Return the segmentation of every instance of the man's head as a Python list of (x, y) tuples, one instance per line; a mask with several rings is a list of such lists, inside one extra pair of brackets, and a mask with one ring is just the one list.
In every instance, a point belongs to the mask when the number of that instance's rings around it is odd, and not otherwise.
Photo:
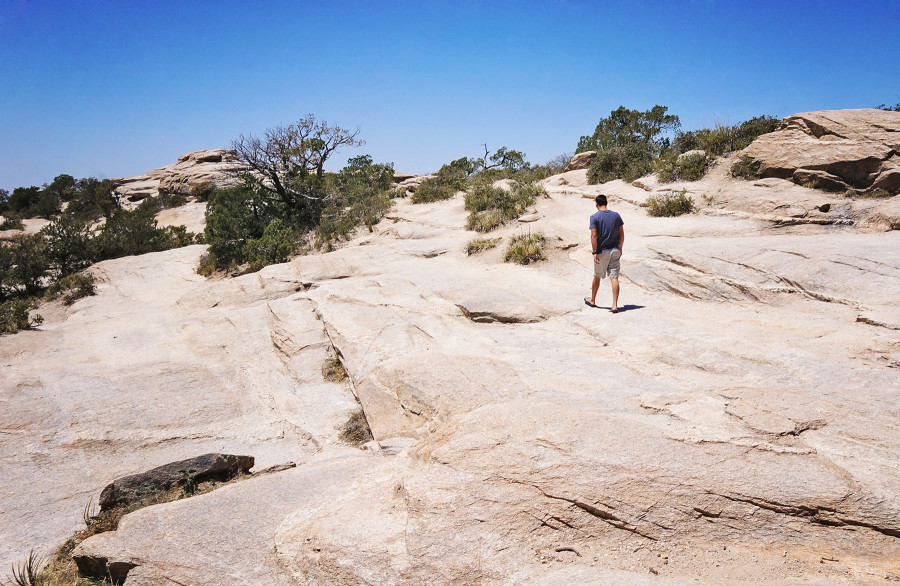
[(596, 196), (595, 201), (596, 204), (598, 208), (607, 206), (607, 200), (606, 196), (601, 194), (601, 195)]

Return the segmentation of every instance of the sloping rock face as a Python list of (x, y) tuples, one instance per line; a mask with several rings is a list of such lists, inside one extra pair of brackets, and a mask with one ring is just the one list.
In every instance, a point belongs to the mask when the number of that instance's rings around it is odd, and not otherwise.
[[(399, 200), (387, 219), (334, 252), (303, 257), (230, 280), (205, 280), (194, 273), (202, 245), (99, 263), (99, 294), (70, 306), (44, 305), (41, 329), (0, 338), (0, 459), (0, 538), (7, 545), (0, 566), (16, 561), (32, 547), (48, 553), (79, 527), (83, 506), (114, 478), (208, 451), (253, 455), (261, 468), (292, 460), (297, 467), (236, 482), (206, 494), (142, 509), (124, 517), (117, 531), (94, 536), (80, 545), (79, 553), (128, 570), (126, 584), (487, 584), (880, 583), (900, 577), (900, 436), (900, 312), (900, 234), (859, 229), (860, 208), (837, 209), (841, 198), (774, 178), (736, 183), (716, 168), (712, 176), (689, 186), (713, 194), (699, 213), (673, 218), (649, 218), (641, 204), (659, 188), (650, 181), (586, 186), (584, 169), (549, 178), (533, 223), (512, 222), (493, 233), (505, 243), (474, 256), (464, 254), (470, 238), (462, 196), (423, 206)], [(587, 220), (601, 191), (626, 221), (620, 313), (610, 314), (608, 283), (602, 283), (596, 310), (583, 305), (592, 277)], [(522, 267), (502, 262), (506, 239), (525, 231), (544, 233), (546, 261)], [(360, 449), (341, 443), (340, 428), (360, 406), (376, 439)], [(350, 380), (327, 382), (322, 365), (339, 357)]]
[(833, 191), (857, 190), (868, 194), (882, 190), (892, 195), (900, 194), (900, 112), (871, 109), (823, 111), (791, 115), (784, 119), (776, 131), (758, 138), (742, 153), (761, 163), (762, 177), (774, 177), (791, 180), (796, 183)]
[(218, 187), (228, 187), (239, 183), (238, 174), (246, 168), (239, 160), (235, 151), (226, 149), (210, 149), (197, 151), (180, 156), (176, 163), (132, 177), (113, 179), (118, 183), (117, 191), (120, 196), (130, 202), (137, 202), (148, 197), (154, 197), (162, 193), (189, 195), (191, 190), (206, 184), (212, 184)]

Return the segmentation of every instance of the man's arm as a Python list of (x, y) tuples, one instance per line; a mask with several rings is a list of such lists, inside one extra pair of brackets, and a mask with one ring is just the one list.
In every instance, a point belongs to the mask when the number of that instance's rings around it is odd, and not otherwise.
[(598, 246), (597, 235), (597, 229), (592, 228), (590, 231), (591, 247), (592, 253), (594, 256), (594, 262), (599, 264), (599, 259), (597, 247)]
[(625, 235), (624, 228), (623, 226), (619, 226), (618, 231), (619, 229), (619, 248), (622, 252), (625, 239)]

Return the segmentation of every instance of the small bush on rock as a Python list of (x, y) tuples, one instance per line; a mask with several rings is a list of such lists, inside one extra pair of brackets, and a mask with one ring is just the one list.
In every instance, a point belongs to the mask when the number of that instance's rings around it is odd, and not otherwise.
[(655, 156), (639, 145), (629, 145), (612, 147), (600, 150), (588, 169), (587, 178), (590, 184), (603, 183), (617, 179), (622, 179), (629, 182), (633, 181), (652, 172)]
[(0, 223), (0, 230), (24, 230), (24, 224), (21, 218), (14, 216), (4, 216), (4, 219), (2, 223)]
[(476, 182), (474, 186), (468, 191), (465, 197), (465, 206), (470, 212), (467, 222), (467, 229), (483, 232), (492, 230), (506, 222), (519, 217), (524, 210), (535, 202), (535, 193), (546, 193), (542, 186), (514, 182), (509, 190), (496, 187), (487, 182)]
[(62, 298), (63, 303), (68, 306), (73, 304), (79, 299), (90, 296), (95, 295), (96, 291), (95, 286), (95, 277), (90, 273), (83, 272), (64, 277), (51, 285), (45, 293), (45, 299), (52, 300)]
[(738, 160), (733, 163), (730, 172), (732, 177), (750, 180), (760, 179), (762, 176), (761, 162), (743, 154)]
[(350, 417), (343, 427), (339, 435), (341, 440), (354, 445), (361, 445), (372, 440), (373, 436), (364, 412), (361, 408), (352, 413)]
[(476, 238), (470, 241), (469, 241), (466, 247), (466, 254), (470, 256), (489, 249), (495, 248), (502, 239), (500, 238)]
[(434, 176), (423, 181), (416, 190), (411, 197), (411, 202), (416, 204), (421, 203), (428, 203), (452, 198), (457, 192), (466, 189), (468, 177), (464, 169), (445, 165)]
[(293, 230), (284, 226), (282, 219), (273, 219), (265, 229), (261, 237), (257, 239), (250, 239), (244, 244), (243, 257), (251, 263), (263, 266), (286, 262), (288, 258), (296, 248), (296, 237)]
[(686, 189), (679, 192), (671, 192), (664, 194), (652, 196), (647, 201), (648, 215), (656, 217), (671, 217), (693, 212), (694, 210), (694, 202), (692, 198), (686, 195)]
[(42, 316), (36, 314), (32, 317), (29, 312), (37, 307), (37, 302), (33, 299), (14, 299), (0, 304), (0, 333), (15, 333), (21, 330), (30, 328), (43, 322)]
[(523, 265), (547, 259), (543, 252), (543, 246), (545, 239), (543, 233), (536, 233), (534, 234), (523, 234), (515, 236), (511, 238), (504, 258), (505, 262), (514, 262)]
[(187, 198), (183, 195), (179, 193), (160, 192), (158, 196), (145, 198), (138, 207), (140, 209), (149, 209), (155, 214), (164, 210), (184, 206), (187, 202)]

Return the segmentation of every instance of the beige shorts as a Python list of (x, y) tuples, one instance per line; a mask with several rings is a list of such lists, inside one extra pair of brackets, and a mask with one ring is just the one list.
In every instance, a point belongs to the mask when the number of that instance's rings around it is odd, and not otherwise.
[(621, 251), (618, 248), (600, 253), (599, 256), (599, 263), (593, 262), (594, 270), (594, 276), (603, 278), (607, 275), (612, 278), (618, 278), (619, 276)]

